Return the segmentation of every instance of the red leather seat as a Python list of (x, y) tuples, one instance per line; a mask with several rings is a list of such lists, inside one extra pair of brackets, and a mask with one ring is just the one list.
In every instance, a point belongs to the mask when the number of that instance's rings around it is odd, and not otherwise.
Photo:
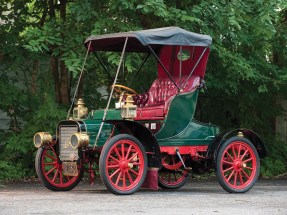
[[(149, 90), (147, 94), (137, 95), (139, 97), (135, 97), (135, 104), (138, 106), (137, 111), (137, 117), (133, 120), (150, 120), (163, 119), (167, 113), (171, 101), (178, 92), (178, 90), (171, 80), (168, 78), (159, 78), (154, 81)], [(179, 78), (176, 78), (175, 81), (180, 88), (182, 88), (180, 94), (194, 91), (200, 84), (200, 76), (191, 76), (187, 83), (185, 87), (181, 87), (185, 84), (187, 77), (182, 77), (179, 84)]]

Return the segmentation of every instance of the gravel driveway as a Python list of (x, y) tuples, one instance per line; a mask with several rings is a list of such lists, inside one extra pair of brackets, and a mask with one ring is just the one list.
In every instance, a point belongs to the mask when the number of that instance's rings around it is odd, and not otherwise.
[(226, 192), (220, 187), (216, 181), (210, 180), (191, 180), (183, 187), (177, 190), (164, 190), (160, 189), (157, 191), (142, 189), (134, 194), (127, 196), (117, 196), (109, 193), (102, 184), (97, 184), (92, 187), (86, 183), (82, 183), (73, 190), (66, 192), (53, 192), (46, 189), (39, 182), (20, 183), (16, 183), (5, 185), (0, 185), (0, 214), (53, 214), (57, 215), (66, 214), (133, 214), (162, 214), (166, 215), (171, 214), (183, 214), (187, 215), (194, 214), (216, 214), (220, 215), (225, 214), (239, 214), (243, 215), (268, 214), (287, 214), (287, 180), (277, 180), (273, 181), (265, 180), (259, 180), (253, 188), (248, 192), (244, 194), (230, 194)]

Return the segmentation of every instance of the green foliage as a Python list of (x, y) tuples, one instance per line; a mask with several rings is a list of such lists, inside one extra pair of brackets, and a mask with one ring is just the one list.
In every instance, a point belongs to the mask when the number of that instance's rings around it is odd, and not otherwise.
[(65, 118), (66, 112), (57, 105), (50, 97), (45, 97), (43, 102), (28, 121), (24, 124), (25, 129), (20, 132), (16, 134), (12, 134), (10, 138), (7, 141), (6, 150), (18, 152), (25, 154), (36, 150), (32, 142), (32, 138), (35, 133), (39, 131), (45, 131), (49, 132), (54, 135), (55, 131), (55, 127), (59, 121)]
[[(269, 157), (263, 161), (262, 174), (268, 176), (280, 174), (286, 171), (286, 143), (274, 142), (276, 132), (273, 123), (275, 117), (284, 114), (277, 102), (278, 97), (286, 99), (287, 59), (286, 1), (281, 0), (261, 1), (232, 1), (222, 0), (218, 1), (208, 0), (203, 1), (175, 0), (121, 0), (82, 0), (68, 1), (64, 17), (60, 10), (59, 1), (50, 1), (56, 4), (53, 8), (44, 1), (30, 0), (26, 1), (4, 0), (0, 7), (1, 26), (0, 31), (0, 110), (7, 114), (10, 120), (10, 129), (0, 132), (1, 143), (0, 154), (0, 170), (8, 173), (0, 175), (7, 178), (14, 175), (19, 178), (24, 176), (20, 168), (32, 169), (35, 149), (32, 143), (32, 138), (35, 132), (44, 130), (53, 133), (58, 121), (66, 116), (65, 111), (67, 107), (60, 106), (53, 101), (57, 94), (54, 86), (64, 80), (62, 74), (51, 74), (52, 60), (57, 59), (59, 63), (56, 67), (60, 70), (62, 61), (68, 72), (68, 82), (70, 98), (83, 63), (86, 52), (83, 42), (88, 35), (170, 26), (178, 26), (195, 32), (212, 35), (213, 40), (206, 75), (206, 81), (209, 93), (203, 95), (200, 101), (198, 119), (220, 125), (222, 129), (238, 127), (246, 127), (254, 130), (262, 137), (268, 148)], [(104, 107), (105, 99), (96, 89), (102, 85), (108, 90), (111, 83), (103, 69), (98, 63), (94, 56), (90, 55), (84, 70), (85, 83), (83, 89), (83, 95), (90, 109)], [(140, 80), (131, 82), (131, 78), (145, 56), (135, 56), (125, 55), (124, 74), (117, 79), (140, 92), (148, 88), (155, 76), (156, 61), (149, 60), (143, 70)], [(109, 63), (108, 71), (114, 77), (120, 54), (104, 53), (100, 56), (104, 63)]]
[(0, 180), (4, 180), (6, 176), (6, 180), (18, 179), (22, 178), (27, 175), (31, 175), (31, 171), (27, 171), (35, 169), (33, 165), (35, 154), (36, 149), (33, 144), (33, 136), (36, 132), (41, 131), (47, 131), (54, 135), (55, 131), (55, 128), (58, 122), (63, 119), (66, 115), (66, 111), (61, 108), (50, 98), (46, 97), (31, 117), (31, 118), (24, 122), (23, 123), (23, 129), (22, 129), (16, 133), (14, 132), (6, 132), (4, 136), (5, 136), (5, 144), (2, 143), (2, 148), (0, 155), (0, 159), (2, 156), (2, 163), (0, 163), (0, 169), (6, 170), (5, 174), (2, 174)]
[(23, 171), (23, 167), (19, 164), (21, 163), (10, 163), (6, 161), (0, 161), (0, 172), (1, 170), (0, 179), (0, 183), (3, 182), (11, 181), (16, 180), (21, 180), (28, 175), (27, 173), (27, 169), (24, 169)]
[(263, 160), (262, 159), (262, 163), (261, 174), (266, 177), (271, 177), (279, 175), (281, 175), (287, 172), (287, 160), (286, 156), (287, 150), (287, 144), (281, 141), (270, 141), (267, 145), (268, 153), (268, 157)]

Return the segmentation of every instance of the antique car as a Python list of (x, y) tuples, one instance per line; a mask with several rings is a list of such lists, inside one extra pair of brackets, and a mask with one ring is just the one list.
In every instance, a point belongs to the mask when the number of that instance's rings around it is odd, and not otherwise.
[[(220, 131), (218, 126), (208, 123), (199, 122), (194, 118), (199, 92), (205, 88), (204, 77), (212, 40), (210, 36), (195, 33), (176, 27), (161, 28), (129, 32), (89, 36), (84, 43), (88, 53), (95, 53), (99, 62), (111, 77), (110, 73), (97, 53), (114, 52), (119, 54), (120, 58), (111, 86), (106, 108), (89, 111), (80, 97), (75, 104), (77, 89), (75, 93), (73, 102), (65, 120), (59, 122), (55, 135), (44, 132), (39, 132), (34, 135), (34, 144), (38, 149), (35, 161), (35, 166), (38, 177), (46, 188), (55, 191), (65, 191), (73, 189), (82, 180), (84, 172), (87, 172), (92, 184), (96, 174), (100, 176), (102, 181), (110, 192), (117, 194), (131, 194), (143, 187), (154, 189), (177, 189), (185, 184), (189, 175), (200, 174), (214, 170), (220, 185), (227, 191), (233, 193), (242, 193), (251, 189), (257, 180), (260, 172), (260, 159), (266, 157), (266, 150), (262, 141), (256, 133), (248, 129), (240, 128)], [(140, 94), (129, 87), (118, 83), (118, 76), (124, 65), (125, 53), (134, 54), (143, 53), (144, 58), (138, 69), (137, 74), (150, 56), (154, 57), (156, 77), (148, 90)], [(78, 79), (78, 87), (83, 71)], [(110, 103), (116, 103), (113, 108)]]

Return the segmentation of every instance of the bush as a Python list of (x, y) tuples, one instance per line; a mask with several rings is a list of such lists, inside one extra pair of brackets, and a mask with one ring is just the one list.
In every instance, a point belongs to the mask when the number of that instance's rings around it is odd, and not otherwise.
[(29, 175), (27, 169), (23, 169), (23, 168), (20, 163), (10, 163), (6, 161), (0, 161), (0, 173), (1, 171), (0, 178), (0, 182), (7, 182), (9, 181), (20, 180)]
[(26, 122), (19, 132), (7, 132), (0, 135), (4, 139), (1, 139), (2, 143), (0, 153), (0, 173), (1, 171), (0, 181), (6, 181), (22, 179), (25, 177), (30, 177), (35, 175), (34, 161), (35, 157), (36, 149), (33, 144), (33, 137), (36, 132), (43, 131), (47, 131), (54, 135), (57, 123), (67, 115), (63, 108), (57, 106), (55, 102), (49, 98), (45, 98), (43, 102), (33, 114), (33, 116)]
[(261, 165), (261, 175), (264, 177), (268, 178), (273, 177), (287, 173), (287, 144), (281, 141), (274, 141), (270, 138), (269, 140), (265, 145), (267, 149), (267, 157), (262, 160)]

